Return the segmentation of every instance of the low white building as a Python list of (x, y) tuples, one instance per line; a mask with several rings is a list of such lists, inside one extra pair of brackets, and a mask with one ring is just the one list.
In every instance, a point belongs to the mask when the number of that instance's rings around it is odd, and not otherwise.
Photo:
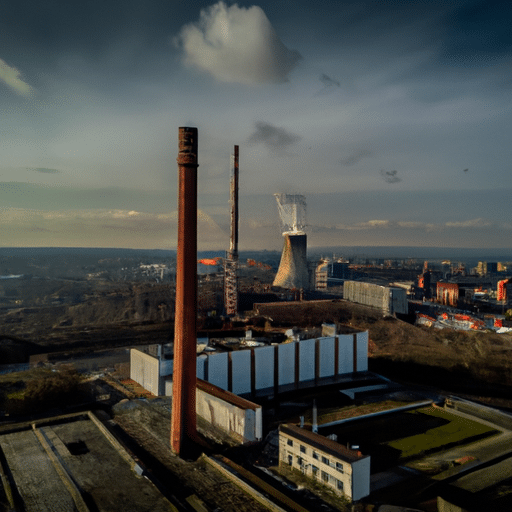
[(408, 303), (406, 289), (396, 287), (384, 286), (368, 282), (356, 281), (350, 281), (346, 280), (343, 286), (343, 296), (345, 300), (377, 308), (385, 315), (394, 315), (395, 313), (404, 314), (408, 314)]
[(279, 426), (279, 465), (300, 471), (305, 475), (324, 484), (337, 494), (348, 498), (353, 501), (359, 500), (369, 495), (370, 491), (370, 456), (363, 456), (360, 451), (349, 449), (328, 438), (295, 425), (284, 424)]

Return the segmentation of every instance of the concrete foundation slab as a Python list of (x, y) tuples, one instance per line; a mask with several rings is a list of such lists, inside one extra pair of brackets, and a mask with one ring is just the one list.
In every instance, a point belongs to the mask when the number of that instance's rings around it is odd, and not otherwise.
[(108, 512), (134, 510), (152, 512), (161, 512), (175, 510), (170, 503), (149, 480), (135, 471), (136, 465), (120, 445), (113, 443), (90, 417), (82, 414), (72, 418), (66, 418), (61, 421), (47, 421), (0, 436), (0, 446), (6, 461), (6, 472), (14, 483), (20, 501), (27, 512), (82, 511), (93, 510)]

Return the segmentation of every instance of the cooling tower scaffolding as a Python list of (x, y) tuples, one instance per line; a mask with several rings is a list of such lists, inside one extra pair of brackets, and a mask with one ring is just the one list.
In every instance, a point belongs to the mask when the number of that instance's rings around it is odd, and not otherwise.
[(292, 194), (273, 194), (276, 198), (283, 230), (284, 244), (279, 268), (272, 286), (290, 289), (309, 289), (309, 277), (307, 261), (307, 236), (304, 232), (305, 224), (306, 205), (305, 196)]

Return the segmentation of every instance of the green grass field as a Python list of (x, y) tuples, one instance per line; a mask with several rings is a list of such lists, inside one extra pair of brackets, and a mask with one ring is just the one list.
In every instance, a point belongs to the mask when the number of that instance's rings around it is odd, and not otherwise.
[(409, 459), (424, 454), (442, 450), (452, 446), (464, 444), (497, 433), (493, 428), (471, 420), (454, 415), (444, 410), (432, 407), (426, 408), (409, 412), (408, 414), (428, 416), (441, 419), (446, 421), (446, 423), (427, 430), (422, 433), (390, 441), (387, 445), (400, 451), (400, 460)]
[(344, 445), (351, 444), (358, 444), (362, 453), (371, 455), (371, 473), (385, 471), (394, 466), (413, 462), (425, 456), (440, 452), (453, 447), (466, 445), (497, 433), (494, 429), (474, 420), (463, 418), (452, 413), (436, 407), (424, 407), (416, 410), (402, 411), (363, 420), (329, 427), (322, 431), (322, 435), (336, 434), (339, 443)]

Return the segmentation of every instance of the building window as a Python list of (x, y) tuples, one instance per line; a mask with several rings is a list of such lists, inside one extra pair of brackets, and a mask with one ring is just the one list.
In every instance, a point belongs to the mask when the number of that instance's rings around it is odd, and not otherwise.
[(297, 462), (299, 466), (303, 466), (304, 462), (302, 457), (297, 457)]
[(302, 445), (300, 445), (300, 452), (305, 454), (306, 452), (306, 447)]
[(291, 466), (293, 463), (293, 457), (290, 453), (288, 456), (288, 464)]
[(317, 452), (313, 451), (312, 454), (313, 459), (318, 460), (319, 460), (319, 456)]
[(325, 465), (329, 465), (329, 459), (323, 456), (322, 457), (322, 463), (327, 464)]
[(291, 439), (287, 439), (287, 445), (289, 446), (293, 446), (293, 440)]
[(341, 473), (345, 473), (344, 472), (343, 464), (342, 463), (336, 462), (336, 470)]
[(321, 471), (321, 477), (324, 482), (328, 483), (329, 481), (329, 474), (324, 471)]
[(341, 480), (337, 480), (337, 488), (338, 490), (343, 492), (344, 491), (343, 482)]
[(318, 474), (319, 468), (316, 466), (312, 465), (312, 473), (314, 477), (315, 475), (315, 478)]

